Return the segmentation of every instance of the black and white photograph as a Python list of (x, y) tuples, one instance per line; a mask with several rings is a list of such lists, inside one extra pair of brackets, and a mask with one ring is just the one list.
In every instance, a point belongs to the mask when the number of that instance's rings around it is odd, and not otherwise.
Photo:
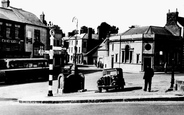
[(184, 111), (184, 12), (184, 0), (83, 0), (0, 0), (0, 99), (0, 115), (183, 115)]

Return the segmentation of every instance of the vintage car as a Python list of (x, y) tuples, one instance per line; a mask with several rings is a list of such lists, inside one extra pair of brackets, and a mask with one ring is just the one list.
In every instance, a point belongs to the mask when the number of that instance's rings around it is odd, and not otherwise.
[(113, 68), (109, 69), (104, 69), (102, 74), (104, 75), (97, 81), (97, 84), (99, 92), (102, 92), (102, 89), (106, 89), (104, 90), (108, 91), (108, 89), (112, 89), (114, 88), (116, 90), (120, 90), (124, 89), (125, 83), (123, 76), (123, 70), (120, 68)]

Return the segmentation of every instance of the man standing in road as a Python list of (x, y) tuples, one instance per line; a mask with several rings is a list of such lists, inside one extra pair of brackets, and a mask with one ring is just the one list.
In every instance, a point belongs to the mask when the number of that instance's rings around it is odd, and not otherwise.
[(145, 70), (145, 72), (143, 78), (145, 81), (144, 87), (144, 91), (147, 91), (147, 85), (148, 87), (148, 91), (151, 92), (151, 88), (152, 78), (154, 76), (154, 72), (152, 68), (149, 66), (147, 66)]

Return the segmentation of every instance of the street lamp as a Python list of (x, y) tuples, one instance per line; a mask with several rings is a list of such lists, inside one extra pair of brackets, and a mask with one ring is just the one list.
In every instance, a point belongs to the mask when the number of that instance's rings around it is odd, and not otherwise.
[(75, 76), (76, 75), (79, 73), (77, 72), (78, 70), (76, 63), (76, 59), (77, 49), (77, 45), (76, 47), (77, 43), (76, 45), (77, 40), (78, 26), (78, 19), (75, 17), (73, 17), (72, 22), (75, 22), (76, 24), (75, 38), (75, 42), (74, 51), (74, 65), (73, 65), (71, 70), (74, 71)]

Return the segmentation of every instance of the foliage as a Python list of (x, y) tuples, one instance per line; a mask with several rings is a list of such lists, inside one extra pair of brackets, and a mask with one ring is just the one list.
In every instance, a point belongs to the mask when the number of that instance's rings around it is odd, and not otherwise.
[(103, 40), (104, 39), (108, 36), (110, 36), (110, 34), (117, 34), (119, 29), (118, 27), (109, 25), (108, 23), (104, 22), (103, 22), (100, 24), (101, 25), (97, 27), (98, 30), (99, 38)]

